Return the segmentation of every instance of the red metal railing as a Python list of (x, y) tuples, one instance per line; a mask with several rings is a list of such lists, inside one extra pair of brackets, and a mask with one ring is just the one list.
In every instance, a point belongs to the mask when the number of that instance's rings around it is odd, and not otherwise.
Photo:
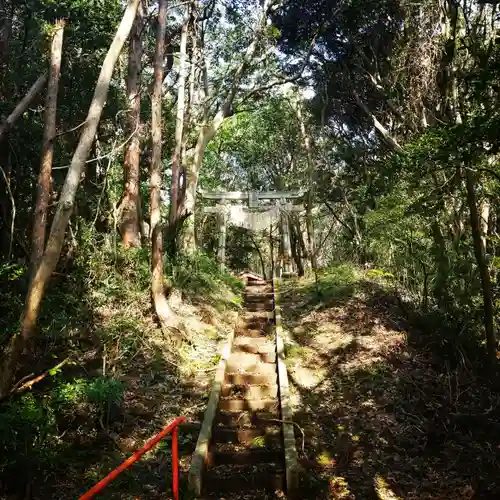
[(158, 444), (165, 436), (172, 432), (172, 488), (174, 500), (179, 500), (179, 465), (178, 442), (178, 426), (186, 419), (183, 417), (178, 417), (159, 433), (144, 444), (144, 446), (137, 451), (118, 467), (100, 481), (87, 492), (78, 499), (81, 500), (88, 500), (92, 498), (108, 485), (122, 472), (128, 468), (137, 461), (148, 451)]

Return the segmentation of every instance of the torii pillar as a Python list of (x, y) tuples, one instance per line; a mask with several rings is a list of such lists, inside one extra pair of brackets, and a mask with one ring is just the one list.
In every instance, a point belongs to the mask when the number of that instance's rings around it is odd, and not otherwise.
[(222, 203), (217, 205), (218, 211), (217, 210), (218, 226), (219, 233), (218, 237), (217, 260), (219, 264), (221, 271), (223, 271), (225, 267), (226, 255), (227, 224), (227, 212), (228, 200), (222, 200)]
[(281, 218), (280, 216), (281, 230), (282, 255), (283, 265), (283, 273), (289, 274), (292, 273), (292, 256), (290, 236), (289, 219), (289, 215), (288, 211), (291, 207), (291, 204), (287, 203), (283, 197), (278, 203), (280, 208)]

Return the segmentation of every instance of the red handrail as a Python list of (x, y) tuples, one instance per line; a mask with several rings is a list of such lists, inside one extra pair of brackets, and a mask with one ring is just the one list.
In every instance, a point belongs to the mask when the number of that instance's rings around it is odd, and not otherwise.
[(111, 483), (119, 474), (128, 468), (163, 439), (167, 435), (172, 431), (172, 482), (173, 496), (174, 500), (179, 500), (179, 478), (178, 433), (178, 427), (185, 419), (185, 417), (178, 417), (155, 436), (144, 444), (144, 446), (137, 451), (118, 467), (101, 480), (86, 493), (79, 498), (79, 500), (89, 500)]

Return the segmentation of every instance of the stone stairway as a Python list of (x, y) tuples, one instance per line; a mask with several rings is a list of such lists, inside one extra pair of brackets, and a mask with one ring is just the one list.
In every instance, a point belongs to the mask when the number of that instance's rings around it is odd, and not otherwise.
[(251, 499), (282, 498), (285, 485), (285, 469), (276, 358), (276, 342), (274, 332), (272, 286), (267, 281), (248, 279), (244, 303), (245, 309), (236, 330), (231, 353), (226, 364), (224, 381), (221, 388), (218, 408), (213, 424), (212, 433), (203, 475), (203, 493), (205, 498), (240, 498)]

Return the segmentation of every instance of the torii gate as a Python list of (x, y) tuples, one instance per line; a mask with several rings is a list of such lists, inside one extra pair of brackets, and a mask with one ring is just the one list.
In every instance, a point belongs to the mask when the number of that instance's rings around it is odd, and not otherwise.
[[(260, 209), (264, 209), (267, 207), (259, 205), (259, 200), (276, 200), (276, 205), (284, 212), (300, 212), (304, 210), (303, 205), (294, 205), (286, 201), (289, 199), (297, 199), (303, 197), (306, 192), (305, 190), (287, 191), (263, 191), (265, 192), (251, 191), (213, 192), (205, 191), (200, 189), (199, 193), (203, 198), (220, 201), (215, 207), (204, 207), (204, 213), (217, 213), (219, 221), (219, 232), (217, 258), (222, 268), (225, 266), (227, 224), (228, 206), (232, 200), (248, 201), (248, 210), (256, 212)], [(292, 257), (288, 217), (282, 213), (280, 219), (282, 247), (283, 273), (289, 273), (292, 271)]]

